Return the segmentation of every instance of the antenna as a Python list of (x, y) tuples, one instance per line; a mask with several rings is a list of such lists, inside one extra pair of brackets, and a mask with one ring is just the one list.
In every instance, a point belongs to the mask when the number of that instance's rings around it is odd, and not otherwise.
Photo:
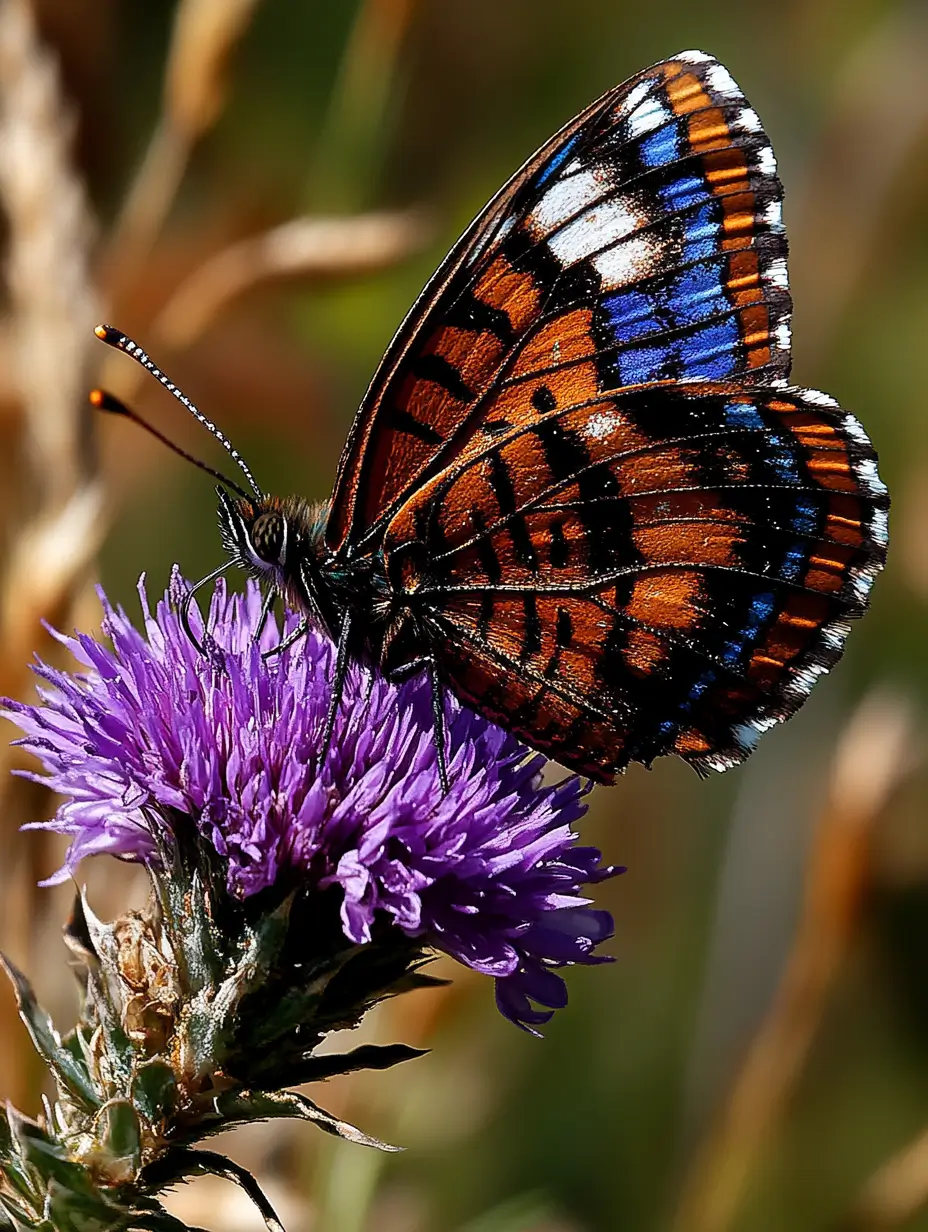
[[(155, 364), (137, 343), (111, 326), (99, 325), (94, 330), (96, 336), (109, 346), (127, 354), (158, 380), (223, 446), (241, 470), (253, 491), (260, 501), (264, 496), (245, 461), (224, 434)], [(247, 498), (247, 494), (220, 474), (174, 445), (165, 437), (112, 396), (101, 391), (94, 391), (90, 400), (102, 409), (125, 415), (141, 425), (179, 454), (203, 469), (217, 477)]]
[(178, 455), (220, 481), (246, 500), (251, 500), (251, 496), (239, 485), (219, 471), (183, 449), (109, 392), (94, 388), (89, 395), (89, 401), (96, 408), (106, 412), (123, 416), (142, 428)]

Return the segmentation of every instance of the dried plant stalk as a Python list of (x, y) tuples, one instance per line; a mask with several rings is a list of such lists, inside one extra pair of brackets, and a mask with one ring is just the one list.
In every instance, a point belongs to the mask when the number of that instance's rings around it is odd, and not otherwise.
[(677, 1232), (723, 1232), (730, 1227), (765, 1146), (784, 1113), (823, 1014), (829, 990), (846, 951), (868, 875), (870, 836), (898, 782), (914, 768), (914, 720), (908, 704), (899, 697), (875, 694), (864, 700), (844, 732), (836, 754), (829, 799), (819, 820), (808, 865), (803, 905), (791, 952), (771, 1008), (754, 1039), (725, 1104), (694, 1163), (673, 1225)]
[[(0, 203), (6, 215), (8, 242), (6, 269), (10, 318), (8, 339), (16, 402), (22, 417), (23, 460), (7, 467), (11, 482), (16, 485), (15, 522), (8, 534), (0, 591), (0, 693), (17, 696), (26, 692), (31, 655), (43, 638), (40, 620), (63, 621), (100, 537), (101, 497), (96, 483), (85, 384), (91, 329), (98, 310), (88, 263), (92, 229), (84, 188), (70, 160), (71, 125), (53, 56), (41, 45), (27, 0), (4, 0), (0, 7)], [(27, 955), (42, 916), (32, 870), (12, 858), (0, 863), (0, 899), (5, 947), (16, 956)], [(0, 1051), (0, 1090), (18, 1101), (33, 1102), (28, 1086), (32, 1071), (19, 1054), (20, 1034), (4, 1019), (0, 1032), (9, 1045)], [(8, 776), (12, 750), (0, 744), (0, 793), (4, 828), (27, 820), (38, 803), (34, 793)]]
[(173, 126), (193, 142), (214, 124), (223, 110), (227, 91), (227, 67), (231, 52), (246, 30), (258, 5), (258, 0), (184, 0), (177, 9), (165, 81), (165, 114)]
[(347, 124), (349, 129), (378, 120), (387, 101), (401, 46), (411, 22), (415, 7), (415, 0), (367, 0), (360, 7), (343, 59), (330, 110), (330, 124), (341, 130)]
[(84, 188), (70, 161), (71, 125), (61, 93), (55, 61), (41, 45), (26, 0), (11, 0), (0, 7), (0, 200), (7, 216), (9, 232), (7, 271), (11, 316), (10, 337), (17, 389), (24, 422), (25, 467), (20, 473), (18, 537), (11, 542), (0, 592), (0, 622), (6, 662), (0, 665), (0, 691), (19, 694), (41, 619), (58, 615), (79, 574), (93, 555), (99, 530), (100, 494), (94, 485), (89, 412), (85, 396), (89, 342), (98, 309), (88, 263), (92, 229)]
[(13, 352), (30, 453), (30, 489), (44, 506), (62, 506), (86, 476), (89, 432), (86, 416), (75, 411), (82, 399), (88, 340), (97, 310), (87, 269), (91, 227), (83, 186), (70, 165), (71, 123), (60, 93), (56, 64), (39, 42), (26, 0), (7, 0), (0, 8), (0, 197), (10, 225), (7, 273), (13, 320)]
[(809, 175), (792, 227), (791, 250), (815, 259), (794, 261), (791, 277), (803, 315), (801, 340), (805, 355), (826, 359), (836, 342), (847, 311), (868, 270), (883, 266), (895, 231), (893, 210), (909, 198), (908, 180), (913, 165), (918, 165), (928, 128), (928, 99), (923, 70), (923, 51), (928, 35), (928, 20), (923, 6), (889, 7), (871, 36), (860, 43), (838, 77), (821, 135), (808, 160)]
[[(175, 351), (189, 347), (201, 337), (232, 300), (271, 280), (297, 277), (307, 280), (349, 277), (388, 268), (422, 247), (430, 235), (430, 225), (420, 211), (366, 214), (354, 217), (298, 217), (263, 233), (228, 246), (199, 266), (179, 287), (150, 327), (151, 346), (162, 345)], [(128, 368), (115, 353), (106, 357), (100, 370), (100, 383), (132, 401), (146, 378), (141, 368)]]
[(231, 245), (206, 262), (185, 281), (159, 315), (153, 328), (156, 336), (175, 348), (187, 345), (201, 335), (232, 299), (264, 281), (285, 277), (322, 278), (334, 276), (343, 277), (377, 271), (398, 262), (422, 244), (428, 228), (419, 212), (375, 213), (352, 217), (298, 217), (266, 232)]
[(106, 262), (111, 298), (115, 299), (132, 282), (158, 236), (181, 183), (194, 145), (221, 115), (227, 93), (226, 70), (231, 51), (247, 29), (259, 0), (182, 0), (176, 12), (165, 80), (163, 110), (140, 168), (128, 192), (111, 241)]
[(840, 1225), (840, 1232), (877, 1232), (899, 1226), (912, 1218), (928, 1204), (928, 1128), (884, 1165), (866, 1182), (851, 1213)]
[(416, 0), (362, 0), (342, 60), (317, 149), (318, 180), (324, 184), (323, 199), (326, 204), (357, 208), (367, 203), (369, 181), (381, 162), (385, 130), (390, 124), (391, 106), (403, 44), (415, 13)]

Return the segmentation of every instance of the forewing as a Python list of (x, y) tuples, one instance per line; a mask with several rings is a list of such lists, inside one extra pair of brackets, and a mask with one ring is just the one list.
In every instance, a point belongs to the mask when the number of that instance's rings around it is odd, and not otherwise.
[(417, 487), (450, 463), (550, 411), (629, 384), (669, 379), (736, 380), (743, 383), (785, 383), (789, 369), (789, 298), (786, 281), (786, 244), (780, 214), (781, 189), (771, 148), (756, 116), (726, 70), (704, 53), (688, 52), (649, 68), (595, 102), (536, 153), (494, 199), (452, 250), (395, 337), (356, 417), (341, 460), (326, 534), (333, 552), (361, 553), (377, 542), (391, 516)]
[(674, 752), (701, 769), (727, 767), (747, 756), (760, 731), (792, 713), (841, 653), (849, 618), (862, 614), (873, 578), (884, 561), (888, 502), (872, 449), (859, 424), (822, 393), (782, 388), (753, 389), (683, 383), (631, 390), (551, 413), (434, 478), (403, 507), (388, 529), (384, 545), (390, 576), (429, 630), (429, 641), (450, 684), (465, 701), (563, 763), (607, 781), (628, 762)]

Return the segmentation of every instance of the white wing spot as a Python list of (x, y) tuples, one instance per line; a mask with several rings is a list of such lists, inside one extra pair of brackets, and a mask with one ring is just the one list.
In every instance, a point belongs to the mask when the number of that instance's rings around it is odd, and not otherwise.
[(797, 670), (785, 688), (785, 692), (795, 695), (804, 696), (809, 694), (820, 676), (827, 674), (828, 668), (820, 664), (810, 664)]
[(671, 113), (662, 105), (656, 97), (650, 96), (636, 108), (629, 117), (628, 122), (629, 131), (632, 137), (640, 137), (656, 129), (673, 118)]
[(637, 230), (643, 221), (638, 212), (630, 209), (628, 204), (620, 200), (605, 201), (582, 214), (564, 227), (549, 239), (549, 247), (556, 257), (566, 266), (572, 265), (596, 253)]
[(772, 229), (782, 229), (782, 203), (778, 200), (774, 200), (767, 203), (763, 210), (762, 216), (766, 224)]
[(755, 133), (763, 131), (759, 117), (753, 109), (749, 107), (745, 107), (738, 112), (732, 123), (732, 127), (739, 131), (747, 133)]
[(831, 649), (836, 650), (841, 650), (849, 631), (849, 626), (843, 622), (834, 622), (823, 627), (820, 635), (824, 644)]
[(767, 145), (759, 148), (756, 154), (757, 165), (762, 174), (769, 176), (775, 176), (777, 172), (777, 163), (771, 146)]
[(719, 773), (723, 773), (730, 769), (735, 762), (734, 758), (717, 755), (708, 755), (702, 759), (702, 764)]
[(740, 89), (727, 69), (719, 63), (715, 63), (705, 72), (706, 79), (712, 88), (724, 98), (740, 98), (742, 94)]
[(861, 571), (852, 576), (852, 588), (856, 597), (861, 603), (865, 603), (869, 596), (875, 577), (875, 573), (868, 571)]
[(624, 116), (630, 115), (648, 96), (654, 86), (653, 80), (647, 79), (640, 82), (630, 90), (627, 96), (623, 98), (615, 110), (617, 115)]
[(788, 289), (788, 275), (786, 262), (784, 258), (776, 258), (770, 264), (766, 273), (768, 280), (774, 285), (783, 289)]
[(675, 56), (670, 57), (670, 59), (689, 63), (704, 63), (713, 61), (713, 57), (699, 50), (688, 50), (682, 52)]
[(499, 242), (507, 236), (516, 224), (518, 217), (514, 212), (506, 217), (500, 226), (495, 237), (495, 242)]
[(530, 229), (545, 235), (589, 205), (603, 197), (608, 188), (608, 177), (601, 168), (591, 168), (568, 177), (558, 178), (540, 199), (528, 219)]
[(888, 544), (888, 511), (885, 509), (876, 509), (872, 516), (869, 529), (872, 536), (876, 542), (882, 546)]
[(601, 276), (605, 289), (616, 289), (646, 276), (653, 271), (659, 257), (661, 245), (650, 235), (643, 235), (627, 239), (598, 254), (593, 260), (593, 265)]
[(821, 391), (812, 389), (805, 389), (801, 391), (804, 400), (814, 405), (830, 409), (839, 409), (838, 404), (831, 396)]
[(876, 467), (875, 461), (869, 458), (858, 460), (856, 467), (857, 474), (868, 493), (872, 495), (884, 495), (887, 491), (886, 487), (880, 479)]
[(736, 743), (742, 748), (748, 750), (752, 750), (757, 744), (762, 733), (761, 729), (757, 723), (750, 721), (733, 728), (733, 735)]
[(611, 435), (618, 427), (620, 422), (617, 415), (605, 412), (597, 412), (589, 418), (583, 432), (587, 437), (597, 441)]
[(843, 426), (848, 435), (860, 443), (869, 447), (870, 443), (868, 436), (862, 426), (853, 415), (846, 414), (843, 422)]

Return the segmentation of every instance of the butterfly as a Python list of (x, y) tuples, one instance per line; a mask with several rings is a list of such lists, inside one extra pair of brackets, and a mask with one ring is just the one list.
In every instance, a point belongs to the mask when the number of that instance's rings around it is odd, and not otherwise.
[(726, 68), (706, 53), (686, 52), (646, 69), (601, 97), (546, 143), (494, 197), (449, 253), (399, 328), (358, 411), (342, 455), (331, 501), (325, 506), (265, 495), (230, 445), (129, 338), (106, 326), (97, 335), (142, 362), (210, 427), (241, 465), (252, 492), (219, 476), (221, 532), (230, 562), (244, 567), (338, 644), (326, 748), (350, 662), (362, 659), (395, 681), (426, 670), (431, 678), (440, 774), (446, 785), (443, 689), (563, 765), (605, 783), (631, 763), (675, 753), (702, 773), (742, 762), (764, 730), (791, 715), (842, 652), (850, 618), (862, 615), (886, 553), (888, 501), (865, 430), (827, 394), (790, 386), (790, 312), (781, 185), (766, 132)]

